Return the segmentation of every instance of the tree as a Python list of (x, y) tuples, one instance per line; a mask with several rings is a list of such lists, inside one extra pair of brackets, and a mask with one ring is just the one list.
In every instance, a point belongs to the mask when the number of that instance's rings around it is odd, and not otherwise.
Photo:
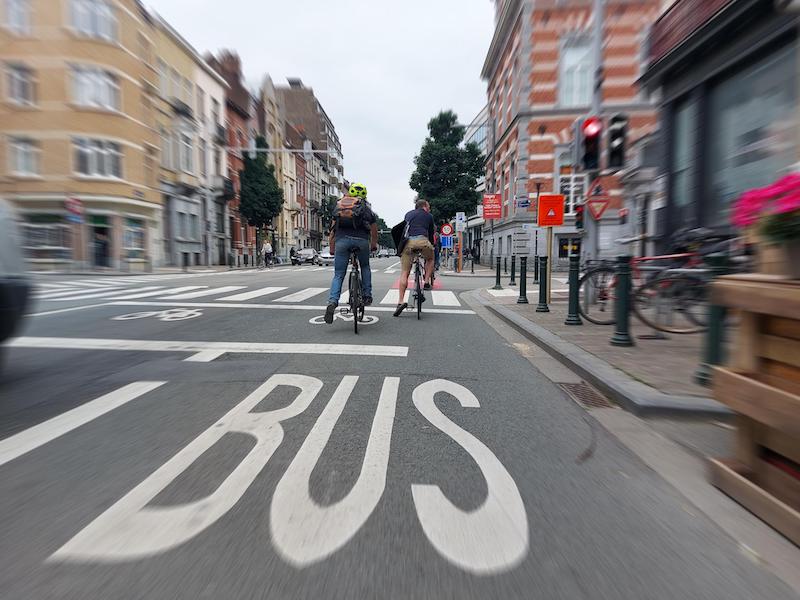
[[(271, 224), (273, 219), (281, 212), (284, 201), (283, 191), (276, 179), (274, 166), (267, 161), (267, 153), (257, 152), (253, 158), (244, 153), (244, 168), (240, 173), (240, 199), (239, 214), (246, 219), (249, 225), (256, 227), (259, 231)], [(264, 138), (259, 136), (256, 140), (256, 147), (260, 149), (267, 149), (267, 144)]]
[(442, 111), (428, 122), (429, 134), (424, 143), (419, 154), (414, 158), (415, 169), (410, 179), (410, 187), (430, 203), (433, 216), (437, 222), (445, 221), (455, 216), (455, 212), (473, 213), (479, 200), (479, 193), (475, 190), (478, 178), (484, 174), (484, 159), (477, 145), (473, 143), (463, 145), (465, 127), (458, 124), (457, 115), (452, 111)]
[(379, 245), (386, 248), (394, 249), (395, 245), (392, 237), (390, 228), (388, 227), (383, 218), (379, 217), (377, 219), (377, 226), (379, 231), (378, 242)]
[(330, 195), (321, 202), (321, 215), (323, 231), (328, 231), (333, 221), (333, 214), (338, 200), (336, 196)]

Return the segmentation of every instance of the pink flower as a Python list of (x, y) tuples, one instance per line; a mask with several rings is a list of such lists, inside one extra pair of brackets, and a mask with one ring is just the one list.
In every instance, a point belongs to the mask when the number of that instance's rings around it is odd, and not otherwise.
[(800, 191), (795, 191), (794, 193), (781, 197), (775, 201), (770, 212), (773, 214), (783, 214), (796, 211), (800, 211)]
[(792, 212), (800, 209), (800, 173), (790, 173), (772, 184), (762, 188), (754, 188), (743, 193), (735, 203), (732, 219), (734, 225), (740, 228), (746, 228), (756, 223), (761, 217), (771, 214), (783, 214)]
[(733, 221), (736, 226), (740, 228), (745, 228), (756, 223), (758, 220), (769, 196), (765, 195), (762, 190), (754, 189), (743, 193), (737, 201), (734, 208)]

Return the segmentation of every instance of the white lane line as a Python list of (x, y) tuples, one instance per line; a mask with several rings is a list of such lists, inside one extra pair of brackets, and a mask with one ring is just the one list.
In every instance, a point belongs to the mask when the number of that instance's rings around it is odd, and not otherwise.
[[(86, 295), (84, 294), (99, 292), (97, 289), (88, 289), (74, 288), (68, 291), (52, 292), (45, 292), (41, 294), (35, 294), (38, 299), (49, 300), (59, 298), (66, 298), (70, 296), (75, 296)], [(123, 291), (123, 288), (119, 287), (115, 287), (112, 291)]]
[[(386, 304), (397, 305), (399, 302), (399, 289), (390, 289), (381, 301), (380, 304)], [(407, 290), (404, 297), (404, 302), (409, 302), (409, 290)]]
[[(154, 302), (120, 301), (118, 302), (109, 302), (103, 306), (168, 306), (192, 308), (223, 308), (246, 309), (266, 309), (312, 311), (316, 311), (322, 314), (327, 306), (321, 305), (287, 304), (228, 303), (180, 302), (152, 301)], [(436, 308), (430, 308), (426, 306), (422, 312), (433, 314), (468, 315), (476, 315), (474, 311), (466, 309)], [(366, 308), (367, 313), (372, 312), (394, 312), (394, 307), (371, 306)]]
[(288, 288), (285, 287), (267, 287), (263, 288), (217, 299), (217, 301), (227, 301), (236, 302), (248, 300), (264, 296), (282, 291)]
[[(130, 293), (131, 289), (130, 288), (123, 290), (118, 289), (111, 291), (106, 291), (97, 293), (83, 294), (82, 295), (48, 299), (44, 297), (44, 300), (54, 302), (64, 302), (68, 301), (101, 298), (114, 298), (118, 296)], [(163, 286), (149, 286), (147, 287), (137, 288), (142, 291), (157, 290), (163, 290), (159, 293), (164, 293)]]
[(177, 300), (190, 299), (207, 296), (221, 294), (234, 291), (245, 288), (247, 286), (223, 286), (223, 287), (200, 290), (200, 291), (191, 292), (174, 295), (170, 294), (165, 295), (164, 298), (171, 300)]
[(58, 284), (48, 283), (36, 282), (35, 285), (38, 288), (42, 287), (47, 288), (52, 288), (58, 291), (68, 289), (68, 286), (64, 284)]
[[(141, 293), (135, 293), (128, 295), (115, 297), (114, 300), (129, 300), (155, 296), (163, 296), (168, 293), (171, 294), (176, 294), (206, 287), (204, 286), (183, 286), (185, 287), (173, 288), (167, 291), (159, 287), (157, 291), (153, 291)], [(128, 290), (129, 293), (132, 290)]]
[(433, 304), (437, 306), (453, 306), (457, 307), (461, 305), (455, 294), (451, 291), (433, 290), (431, 291)]
[(383, 272), (386, 274), (393, 274), (398, 272), (398, 270), (394, 269), (387, 269), (387, 270)]
[(63, 313), (94, 308), (98, 307), (107, 306), (107, 303), (101, 303), (97, 304), (87, 305), (54, 310), (30, 314), (26, 315), (26, 317), (33, 317), (44, 316)]
[(406, 357), (408, 353), (408, 346), (333, 344), (298, 343), (221, 342), (141, 340), (122, 339), (74, 338), (44, 337), (22, 337), (13, 339), (8, 343), (9, 347), (51, 349), (89, 350), (147, 351), (162, 352), (189, 352), (195, 354), (206, 351), (225, 353), (290, 354), (318, 354), (346, 356), (350, 355), (371, 356)]
[(311, 298), (328, 290), (328, 288), (312, 287), (300, 291), (274, 300), (276, 302), (281, 302), (298, 303)]
[(224, 352), (216, 350), (204, 350), (190, 356), (185, 359), (184, 358), (184, 362), (211, 362), (222, 356)]
[(90, 287), (102, 288), (112, 286), (116, 286), (116, 283), (110, 281), (96, 282), (84, 280), (80, 281), (70, 282), (76, 285)]
[(37, 448), (143, 395), (165, 384), (165, 381), (140, 381), (129, 384), (75, 408), (40, 424), (0, 441), (0, 466)]
[(396, 272), (396, 268), (400, 266), (401, 262), (399, 261), (387, 267), (386, 268), (385, 273), (388, 273), (387, 274)]

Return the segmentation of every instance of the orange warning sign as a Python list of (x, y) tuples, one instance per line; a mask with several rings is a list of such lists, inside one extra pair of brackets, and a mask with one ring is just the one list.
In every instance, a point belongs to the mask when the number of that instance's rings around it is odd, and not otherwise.
[(543, 194), (539, 197), (538, 204), (538, 226), (543, 227), (560, 226), (564, 224), (564, 196), (560, 194)]

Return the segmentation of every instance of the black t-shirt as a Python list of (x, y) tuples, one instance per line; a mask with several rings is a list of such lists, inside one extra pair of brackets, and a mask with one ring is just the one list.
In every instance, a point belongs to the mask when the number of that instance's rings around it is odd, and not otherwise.
[(335, 240), (338, 240), (344, 237), (354, 237), (364, 239), (369, 239), (371, 225), (377, 222), (377, 219), (368, 202), (364, 199), (365, 209), (362, 221), (364, 226), (360, 228), (340, 227), (337, 222), (334, 226), (335, 230)]
[(434, 242), (434, 221), (432, 215), (423, 209), (415, 209), (405, 214), (405, 222), (408, 223), (408, 237), (427, 236), (432, 245)]

